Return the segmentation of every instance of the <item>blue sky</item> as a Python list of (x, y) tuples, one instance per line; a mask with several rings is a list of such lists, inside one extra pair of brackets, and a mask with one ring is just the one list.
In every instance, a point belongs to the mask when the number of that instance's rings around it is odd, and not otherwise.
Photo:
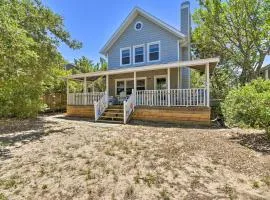
[[(171, 25), (177, 28), (180, 28), (180, 5), (184, 0), (140, 0), (63, 0), (43, 0), (43, 3), (64, 18), (65, 27), (70, 33), (73, 38), (83, 42), (83, 48), (79, 50), (73, 50), (62, 44), (59, 49), (62, 54), (68, 62), (73, 62), (74, 58), (78, 58), (84, 55), (95, 62), (98, 62), (100, 56), (99, 51), (122, 22), (134, 7), (138, 6)], [(193, 12), (198, 6), (197, 0), (191, 0), (191, 11)], [(268, 58), (268, 63), (270, 63), (270, 59)]]

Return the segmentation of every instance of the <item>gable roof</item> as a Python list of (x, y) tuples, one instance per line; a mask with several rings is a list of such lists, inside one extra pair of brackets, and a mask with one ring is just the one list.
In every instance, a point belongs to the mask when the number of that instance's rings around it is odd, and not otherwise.
[(133, 21), (139, 14), (155, 24), (168, 31), (176, 36), (181, 39), (185, 39), (186, 37), (186, 35), (185, 35), (175, 28), (171, 26), (166, 23), (155, 17), (149, 13), (138, 7), (135, 7), (121, 25), (111, 37), (108, 41), (100, 51), (101, 54), (105, 55), (106, 53), (119, 38), (121, 35), (126, 29)]

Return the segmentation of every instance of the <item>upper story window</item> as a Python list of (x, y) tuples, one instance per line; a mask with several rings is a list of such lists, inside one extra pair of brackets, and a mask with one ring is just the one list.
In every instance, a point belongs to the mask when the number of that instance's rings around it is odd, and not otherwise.
[(144, 49), (144, 45), (139, 45), (132, 47), (134, 48), (133, 53), (134, 51), (134, 63), (136, 64), (145, 62), (144, 61), (144, 51), (145, 53)]
[(143, 23), (139, 21), (135, 23), (134, 28), (136, 31), (142, 30), (143, 26)]
[(148, 62), (160, 61), (160, 42), (154, 42), (152, 43), (148, 43)]
[(131, 64), (131, 48), (129, 47), (127, 48), (122, 48), (120, 51), (120, 59), (121, 65), (127, 65)]

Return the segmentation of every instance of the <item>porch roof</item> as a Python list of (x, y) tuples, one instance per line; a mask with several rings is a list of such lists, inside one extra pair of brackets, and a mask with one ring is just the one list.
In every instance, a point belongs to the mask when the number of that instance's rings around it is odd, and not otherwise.
[(212, 71), (217, 65), (220, 60), (218, 57), (214, 58), (202, 59), (187, 61), (181, 61), (165, 64), (161, 64), (146, 66), (139, 67), (125, 68), (112, 70), (95, 72), (78, 74), (68, 76), (67, 79), (80, 79), (86, 77), (87, 77), (91, 78), (104, 76), (109, 75), (120, 74), (137, 72), (146, 71), (150, 71), (164, 69), (182, 67), (187, 67), (198, 70), (198, 71), (203, 72), (205, 71), (205, 65), (209, 63), (209, 70)]

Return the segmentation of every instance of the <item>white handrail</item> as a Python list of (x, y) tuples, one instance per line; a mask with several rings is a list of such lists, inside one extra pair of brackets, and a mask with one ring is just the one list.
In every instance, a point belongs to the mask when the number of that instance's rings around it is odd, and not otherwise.
[(68, 105), (94, 105), (94, 103), (95, 101), (99, 101), (104, 95), (106, 93), (102, 92), (96, 92), (94, 93), (69, 93), (68, 96)]
[(137, 91), (136, 94), (136, 105), (147, 106), (207, 106), (206, 89), (204, 88), (193, 88), (191, 89), (182, 89), (160, 90), (149, 90)]
[(95, 101), (94, 104), (95, 116), (95, 120), (96, 122), (105, 111), (108, 107), (108, 94), (106, 91), (103, 96), (99, 101)]
[(124, 110), (124, 124), (126, 124), (132, 112), (134, 112), (136, 104), (136, 92), (135, 94), (134, 90), (132, 90), (132, 93), (126, 101), (125, 100), (123, 104)]

